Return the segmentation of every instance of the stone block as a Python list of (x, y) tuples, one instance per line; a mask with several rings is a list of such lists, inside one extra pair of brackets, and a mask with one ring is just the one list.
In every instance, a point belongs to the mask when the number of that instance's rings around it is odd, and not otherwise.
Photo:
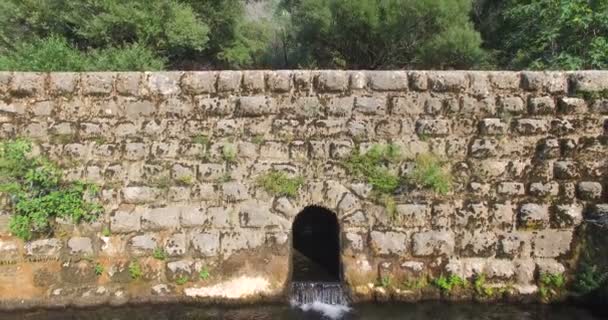
[(175, 95), (179, 94), (181, 92), (180, 83), (180, 79), (182, 76), (182, 72), (155, 72), (149, 74), (147, 81), (147, 85), (149, 90), (151, 94), (164, 96)]
[(54, 95), (60, 96), (61, 95), (70, 95), (74, 93), (76, 89), (76, 85), (80, 77), (80, 73), (70, 72), (53, 72), (49, 74), (49, 92)]
[(522, 87), (527, 90), (534, 91), (544, 91), (552, 93), (562, 93), (568, 91), (568, 82), (566, 77), (564, 73), (560, 72), (545, 72), (523, 71), (522, 74)]
[(190, 260), (177, 260), (179, 261), (174, 261), (166, 263), (166, 272), (167, 278), (171, 281), (176, 281), (177, 279), (181, 279), (185, 278), (189, 279), (194, 280), (194, 262)]
[(444, 136), (450, 133), (451, 122), (449, 120), (429, 119), (422, 120), (416, 120), (416, 132), (418, 135), (429, 136)]
[(593, 102), (590, 107), (590, 112), (600, 114), (608, 114), (608, 99), (598, 99), (594, 101)]
[(0, 264), (7, 263), (12, 263), (16, 261), (20, 257), (19, 248), (19, 243), (14, 240), (0, 240)]
[(270, 210), (270, 206), (264, 203), (253, 200), (246, 201), (241, 203), (239, 211), (239, 219), (241, 227), (248, 228), (258, 228), (267, 226), (275, 224), (275, 219), (273, 219), (273, 215)]
[(438, 71), (434, 71), (432, 72), (428, 72), (429, 82), (430, 80), (430, 86), (433, 91), (442, 92), (455, 92), (464, 91), (468, 87), (469, 83), (469, 79), (464, 72)]
[(578, 183), (577, 190), (578, 197), (582, 200), (592, 201), (600, 199), (602, 192), (603, 188), (601, 183), (597, 182), (589, 181), (583, 181)]
[(127, 187), (122, 189), (122, 193), (123, 197), (125, 203), (135, 204), (148, 203), (153, 202), (158, 199), (161, 190), (156, 188), (146, 187)]
[(142, 226), (144, 230), (157, 230), (176, 229), (180, 227), (180, 222), (181, 208), (176, 206), (167, 206), (169, 207), (155, 208), (151, 208), (144, 211), (142, 217)]
[(558, 228), (572, 228), (578, 226), (582, 222), (583, 218), (583, 209), (582, 205), (576, 204), (560, 204), (556, 205), (554, 210), (555, 214), (554, 219), (555, 223)]
[(388, 231), (386, 232), (372, 231), (370, 235), (371, 237), (371, 247), (375, 254), (382, 255), (394, 255), (392, 254), (400, 255), (405, 254), (407, 250), (408, 241), (406, 233)]
[(170, 237), (166, 239), (164, 249), (169, 257), (177, 257), (186, 254), (187, 250), (187, 239), (186, 234), (182, 233), (174, 233)]
[(520, 196), (525, 194), (525, 187), (523, 183), (515, 182), (503, 182), (498, 184), (497, 193), (501, 195), (514, 196)]
[(215, 231), (205, 232), (200, 232), (196, 231), (189, 234), (190, 244), (191, 248), (195, 256), (202, 257), (213, 257), (217, 255), (219, 251), (220, 247), (220, 236), (219, 232)]
[(499, 99), (498, 105), (500, 113), (510, 115), (515, 115), (524, 113), (526, 110), (524, 101), (521, 97), (515, 96), (504, 96)]
[(349, 82), (349, 78), (347, 73), (343, 71), (320, 71), (316, 78), (316, 85), (318, 90), (328, 92), (335, 92), (344, 91), (348, 89)]
[(367, 74), (369, 81), (369, 85), (372, 90), (379, 91), (402, 91), (408, 89), (408, 77), (406, 72), (402, 71), (368, 71)]
[(217, 72), (209, 71), (202, 71), (200, 72), (186, 72), (182, 78), (181, 83), (183, 90), (187, 93), (196, 95), (200, 94), (211, 93), (215, 93), (216, 91)]
[(545, 119), (518, 119), (515, 123), (515, 131), (522, 135), (538, 135), (547, 133), (549, 129), (549, 122)]
[(485, 265), (484, 269), (484, 273), (488, 278), (492, 279), (496, 279), (507, 280), (513, 278), (516, 272), (516, 268), (514, 262), (510, 260), (502, 259), (488, 259)]
[(498, 140), (491, 138), (486, 138), (482, 139), (474, 139), (471, 145), (470, 150), (470, 156), (476, 158), (482, 159), (485, 158), (494, 157), (498, 155)]
[(354, 111), (360, 113), (367, 115), (381, 115), (386, 114), (387, 106), (387, 101), (385, 97), (356, 97), (354, 104)]
[(541, 97), (534, 97), (530, 98), (529, 103), (529, 110), (530, 114), (539, 115), (552, 114), (556, 112), (555, 102), (553, 98), (549, 96), (545, 96)]
[(530, 257), (532, 249), (531, 242), (533, 234), (529, 232), (509, 232), (499, 236), (497, 255), (499, 257), (510, 258), (512, 259), (517, 258), (521, 258)]
[(559, 99), (558, 108), (558, 112), (566, 114), (582, 114), (587, 112), (587, 104), (585, 100), (581, 98), (563, 97)]
[(574, 179), (578, 178), (579, 174), (579, 169), (576, 163), (572, 161), (555, 161), (553, 168), (554, 178), (562, 180)]
[(535, 234), (532, 241), (534, 247), (533, 256), (541, 258), (556, 258), (569, 252), (573, 236), (573, 230), (543, 230)]
[(116, 78), (115, 85), (117, 93), (124, 96), (140, 96), (140, 87), (143, 75), (143, 73), (137, 72), (119, 72)]
[(243, 71), (243, 89), (247, 92), (260, 92), (264, 91), (265, 87), (265, 74), (263, 71), (253, 70)]
[(413, 256), (426, 256), (449, 255), (453, 254), (455, 244), (453, 235), (449, 232), (433, 231), (417, 233), (413, 234)]
[(274, 71), (266, 73), (266, 79), (268, 86), (271, 91), (278, 92), (290, 92), (292, 85), (292, 75), (291, 71), (282, 70), (280, 71)]
[(508, 124), (497, 118), (489, 118), (480, 120), (480, 133), (484, 135), (503, 135), (507, 133), (509, 127)]
[(224, 259), (228, 258), (231, 255), (236, 252), (243, 250), (256, 248), (264, 244), (265, 238), (264, 233), (257, 230), (238, 229), (225, 233), (221, 235), (220, 249)]
[(239, 116), (252, 117), (257, 117), (266, 115), (276, 113), (276, 109), (274, 104), (272, 100), (265, 96), (250, 96), (248, 97), (241, 97), (238, 103), (237, 112)]
[(58, 259), (63, 245), (60, 239), (50, 238), (52, 239), (44, 239), (27, 242), (25, 245), (25, 257), (32, 260), (47, 260)]
[(115, 74), (110, 72), (89, 72), (81, 75), (81, 83), (82, 93), (85, 95), (108, 95), (112, 92), (113, 88), (113, 83)]
[(495, 255), (498, 241), (496, 234), (492, 232), (481, 232), (475, 231), (471, 233), (465, 232), (462, 237), (458, 242), (459, 251), (461, 256), (472, 257), (490, 257)]
[(217, 88), (219, 92), (235, 92), (240, 91), (242, 80), (242, 71), (221, 71), (218, 75), (217, 84)]
[(246, 200), (250, 198), (247, 186), (242, 183), (238, 182), (228, 182), (221, 185), (222, 190), (223, 198), (228, 201), (239, 201)]
[(44, 93), (44, 82), (45, 78), (44, 74), (40, 73), (26, 72), (18, 72), (13, 74), (12, 80), (10, 83), (10, 92), (17, 96), (33, 96), (40, 95)]
[(396, 219), (395, 223), (405, 228), (428, 227), (430, 216), (431, 218), (431, 206), (424, 204), (400, 204), (396, 206)]
[(532, 203), (526, 203), (521, 206), (519, 210), (518, 217), (518, 226), (525, 229), (532, 228), (543, 228), (547, 226), (549, 222), (550, 218), (548, 207), (547, 205), (538, 204)]
[(150, 233), (139, 235), (134, 236), (130, 239), (128, 244), (131, 252), (135, 255), (138, 256), (151, 255), (158, 246), (158, 236), (154, 234)]
[(141, 230), (141, 213), (137, 211), (133, 212), (119, 210), (115, 212), (113, 216), (111, 216), (110, 221), (110, 228), (113, 233), (124, 233), (137, 232)]
[(557, 196), (559, 192), (559, 184), (556, 182), (533, 182), (532, 184), (531, 182), (529, 189), (529, 193), (534, 196), (541, 197), (553, 196)]
[(68, 240), (68, 248), (71, 255), (93, 255), (93, 247), (91, 239), (87, 237), (73, 237)]
[(408, 73), (409, 79), (409, 86), (414, 90), (420, 91), (424, 91), (428, 89), (428, 76), (426, 72), (424, 71), (412, 71)]
[(608, 90), (608, 71), (577, 71), (572, 73), (570, 77), (575, 91), (592, 92)]

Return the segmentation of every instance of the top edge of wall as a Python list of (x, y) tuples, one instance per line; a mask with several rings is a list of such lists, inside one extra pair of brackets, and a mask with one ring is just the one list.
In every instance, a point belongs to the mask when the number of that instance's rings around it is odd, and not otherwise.
[(100, 95), (153, 96), (214, 94), (233, 93), (253, 94), (268, 92), (280, 93), (301, 92), (320, 92), (335, 93), (365, 91), (405, 92), (410, 91), (455, 92), (468, 92), (474, 95), (482, 96), (492, 91), (522, 90), (547, 92), (553, 94), (583, 91), (608, 91), (608, 70), (558, 71), (457, 71), (391, 70), (374, 71), (368, 70), (254, 70), (236, 71), (175, 71), (139, 72), (0, 72), (0, 93), (9, 93), (17, 96), (60, 95), (80, 94), (85, 95)]

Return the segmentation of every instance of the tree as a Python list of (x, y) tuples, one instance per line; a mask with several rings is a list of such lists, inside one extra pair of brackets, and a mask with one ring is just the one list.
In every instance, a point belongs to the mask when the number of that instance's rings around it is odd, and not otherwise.
[(335, 68), (369, 68), (373, 69), (406, 67), (443, 68), (466, 68), (482, 65), (485, 60), (485, 54), (481, 48), (481, 39), (479, 34), (474, 30), (469, 17), (471, 6), (471, 0), (285, 0), (283, 5), (291, 13), (295, 40), (302, 57), (297, 63), (312, 66)]
[(540, 0), (536, 1), (522, 0), (499, 1), (495, 0), (478, 0), (476, 6), (477, 10), (476, 21), (485, 41), (485, 47), (495, 52), (498, 63), (502, 68), (523, 69), (608, 69), (608, 0)]

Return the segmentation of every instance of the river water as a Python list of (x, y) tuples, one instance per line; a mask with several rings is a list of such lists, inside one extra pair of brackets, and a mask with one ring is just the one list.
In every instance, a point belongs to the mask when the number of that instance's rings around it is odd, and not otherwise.
[(350, 319), (373, 320), (507, 320), (593, 320), (606, 319), (594, 316), (586, 310), (570, 306), (512, 305), (451, 304), (443, 302), (427, 302), (415, 304), (395, 304), (379, 305), (375, 304), (357, 305), (350, 308), (316, 304), (309, 304), (302, 306), (276, 305), (261, 305), (245, 307), (231, 308), (209, 306), (165, 305), (130, 307), (107, 307), (92, 309), (68, 309), (45, 311), (45, 310), (14, 313), (0, 313), (0, 320), (73, 320), (79, 319), (88, 320), (209, 320), (213, 319), (234, 320), (277, 320), (284, 319), (293, 320)]

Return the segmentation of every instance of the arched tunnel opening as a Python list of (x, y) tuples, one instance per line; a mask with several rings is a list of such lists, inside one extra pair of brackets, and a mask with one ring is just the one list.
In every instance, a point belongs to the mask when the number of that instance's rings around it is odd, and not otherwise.
[(318, 206), (310, 206), (305, 208), (297, 215), (292, 227), (293, 243), (293, 250), (292, 263), (293, 269), (292, 280), (303, 282), (339, 282), (341, 273), (340, 258), (340, 244), (339, 237), (340, 233), (338, 221), (335, 213), (325, 208)]

